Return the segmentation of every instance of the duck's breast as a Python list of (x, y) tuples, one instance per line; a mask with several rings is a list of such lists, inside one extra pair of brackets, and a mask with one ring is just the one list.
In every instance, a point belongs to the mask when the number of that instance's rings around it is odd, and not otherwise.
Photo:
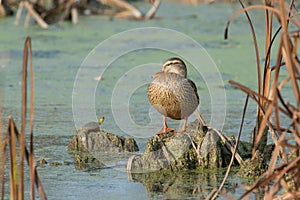
[(162, 114), (168, 117), (175, 119), (181, 119), (188, 116), (192, 114), (199, 104), (199, 100), (196, 87), (194, 83), (190, 80), (173, 73), (168, 74), (163, 74), (157, 78), (149, 85), (148, 90), (148, 95), (150, 103)]

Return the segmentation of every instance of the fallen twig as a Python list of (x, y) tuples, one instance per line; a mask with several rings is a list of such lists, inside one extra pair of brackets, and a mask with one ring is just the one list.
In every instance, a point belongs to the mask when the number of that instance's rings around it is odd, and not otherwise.
[(154, 16), (156, 12), (160, 5), (161, 1), (162, 0), (155, 0), (152, 5), (152, 6), (145, 16), (144, 18), (147, 19), (152, 19)]
[(48, 29), (49, 26), (48, 25), (34, 9), (31, 3), (27, 1), (21, 1), (18, 8), (15, 21), (14, 23), (16, 26), (19, 25), (19, 21), (21, 17), (22, 11), (24, 7), (27, 9), (27, 13), (25, 21), (25, 27), (28, 26), (29, 21), (30, 17), (31, 16), (32, 16), (39, 26), (44, 29)]

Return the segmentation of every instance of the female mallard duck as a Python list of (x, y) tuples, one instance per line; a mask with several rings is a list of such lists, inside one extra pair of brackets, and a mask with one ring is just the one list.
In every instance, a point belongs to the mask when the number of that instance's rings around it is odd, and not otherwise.
[(189, 80), (187, 77), (187, 69), (185, 63), (181, 59), (177, 58), (170, 58), (164, 62), (163, 66), (161, 71), (153, 75), (152, 77), (155, 78), (152, 82), (148, 87), (148, 97), (150, 102), (158, 112), (162, 114), (163, 118), (164, 126), (157, 134), (164, 133), (174, 130), (174, 129), (168, 127), (166, 121), (166, 117), (178, 120), (184, 119), (184, 123), (182, 128), (179, 132), (184, 132), (186, 129), (187, 120), (190, 115), (196, 110), (199, 104), (199, 97), (197, 93), (197, 89), (193, 81)]

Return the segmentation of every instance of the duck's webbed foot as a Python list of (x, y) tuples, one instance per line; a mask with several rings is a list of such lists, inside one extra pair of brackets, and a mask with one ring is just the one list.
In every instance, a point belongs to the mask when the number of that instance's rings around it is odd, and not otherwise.
[(163, 133), (167, 133), (173, 131), (175, 131), (175, 129), (167, 127), (165, 128), (164, 126), (164, 128), (160, 130), (160, 131), (156, 133), (158, 135)]

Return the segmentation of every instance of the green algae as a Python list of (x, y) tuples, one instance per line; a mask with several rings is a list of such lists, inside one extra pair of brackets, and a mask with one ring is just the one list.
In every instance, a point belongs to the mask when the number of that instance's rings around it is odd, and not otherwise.
[[(1, 34), (0, 41), (1, 92), (5, 117), (9, 115), (18, 116), (21, 109), (20, 104), (20, 94), (21, 66), (23, 42), (27, 35), (32, 36), (32, 45), (34, 53), (35, 87), (35, 124), (34, 128), (35, 140), (35, 154), (37, 158), (42, 157), (49, 162), (74, 162), (65, 149), (73, 134), (75, 129), (72, 112), (72, 94), (75, 76), (80, 65), (89, 52), (102, 41), (115, 34), (132, 28), (154, 26), (173, 29), (191, 36), (205, 48), (216, 63), (224, 80), (227, 97), (227, 110), (224, 133), (237, 134), (242, 110), (245, 95), (229, 86), (226, 82), (230, 79), (240, 82), (252, 88), (256, 88), (255, 65), (254, 52), (248, 26), (243, 15), (231, 24), (229, 41), (223, 41), (223, 34), (226, 21), (232, 12), (240, 8), (238, 5), (222, 4), (192, 6), (186, 5), (165, 3), (160, 8), (157, 14), (158, 18), (150, 21), (127, 21), (101, 16), (80, 17), (78, 25), (74, 26), (67, 22), (51, 26), (49, 30), (42, 30), (32, 22), (26, 30), (21, 24), (18, 28), (13, 25), (14, 18), (0, 19)], [(190, 188), (195, 188), (188, 183), (195, 181), (200, 185), (203, 197), (220, 182), (223, 174), (213, 172), (207, 177), (194, 174), (181, 177), (182, 182), (172, 185), (178, 187), (186, 187), (186, 193), (182, 196), (180, 190), (170, 189), (164, 197), (164, 190), (152, 191), (148, 197), (147, 192), (142, 184), (128, 181), (126, 174), (113, 169), (100, 170), (96, 177), (75, 169), (74, 165), (64, 165), (57, 167), (38, 167), (49, 199), (94, 199), (96, 193), (100, 199), (119, 199), (176, 197), (189, 198), (194, 197)], [(116, 132), (126, 135), (115, 124), (112, 116), (110, 104), (110, 95), (115, 83), (116, 74), (122, 75), (124, 71), (137, 64), (147, 63), (157, 61), (163, 62), (170, 54), (166, 52), (149, 50), (145, 52), (135, 52), (114, 62), (114, 68), (106, 73), (98, 89), (104, 89), (96, 93), (96, 115), (107, 117), (103, 127), (112, 132)], [(149, 119), (145, 88), (141, 88), (131, 100), (130, 108), (133, 120), (138, 124), (144, 125)], [(201, 100), (201, 105), (200, 109), (206, 119), (210, 119), (210, 110), (211, 106), (210, 95), (204, 83), (197, 79), (192, 69), (188, 75), (197, 80)], [(245, 132), (250, 133), (253, 127), (253, 116), (255, 116), (255, 106), (250, 104), (250, 114), (246, 118), (247, 123), (244, 128)], [(146, 137), (137, 138), (141, 147), (145, 148), (147, 139)], [(245, 134), (241, 138), (247, 142), (250, 138)], [(171, 121), (170, 125), (177, 126), (179, 122)], [(261, 24), (257, 28), (260, 32), (264, 31)], [(197, 52), (188, 52), (193, 56), (197, 56)], [(192, 157), (197, 155), (191, 153), (186, 155)], [(140, 8), (144, 8), (142, 4), (137, 3)], [(166, 180), (171, 174), (165, 174)], [(258, 34), (258, 41), (263, 40)], [(260, 19), (256, 13), (253, 17)], [(156, 126), (161, 127), (161, 121)], [(15, 122), (20, 123), (18, 117)], [(208, 179), (212, 181), (202, 182)], [(218, 174), (218, 179), (214, 176)]]

